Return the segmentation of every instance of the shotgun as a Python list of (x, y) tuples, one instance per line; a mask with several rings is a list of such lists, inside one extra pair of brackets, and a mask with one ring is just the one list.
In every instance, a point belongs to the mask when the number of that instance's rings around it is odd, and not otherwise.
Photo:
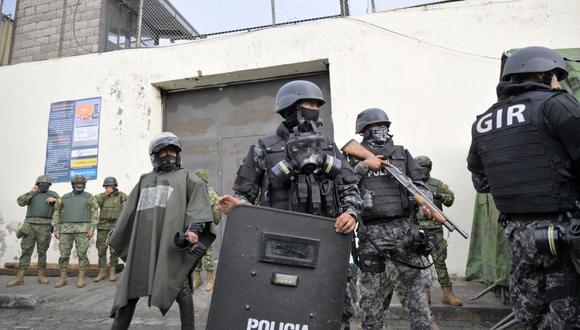
[[(394, 166), (387, 161), (383, 161), (383, 166), (391, 175), (402, 186), (413, 196), (414, 200), (417, 205), (427, 207), (431, 213), (433, 220), (445, 226), (450, 232), (456, 231), (467, 240), (469, 236), (465, 231), (460, 228), (422, 192), (412, 181), (412, 180), (403, 173), (395, 166)], [(341, 148), (342, 151), (351, 156), (363, 160), (375, 156), (373, 153), (358, 142), (352, 138), (346, 145)]]

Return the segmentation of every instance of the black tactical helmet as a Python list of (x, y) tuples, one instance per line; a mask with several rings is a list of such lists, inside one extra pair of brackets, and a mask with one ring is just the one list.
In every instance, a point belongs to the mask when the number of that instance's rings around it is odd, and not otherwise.
[(422, 167), (426, 167), (431, 168), (432, 166), (432, 162), (429, 157), (422, 155), (414, 158), (414, 159), (418, 165)]
[(278, 91), (276, 97), (276, 102), (275, 111), (284, 117), (283, 111), (293, 106), (300, 101), (304, 101), (309, 100), (317, 102), (319, 106), (321, 106), (326, 103), (323, 97), (321, 89), (315, 84), (309, 81), (301, 80), (296, 80), (284, 84)]
[(50, 177), (45, 175), (40, 175), (36, 180), (35, 184), (44, 183), (52, 184), (52, 181)]
[(558, 81), (566, 79), (568, 73), (563, 57), (553, 50), (545, 47), (535, 46), (531, 46), (520, 49), (514, 52), (506, 61), (502, 75), (502, 81), (509, 81), (514, 74), (538, 73), (554, 71)]
[(150, 144), (149, 149), (149, 155), (153, 155), (157, 153), (161, 150), (167, 147), (174, 147), (179, 153), (182, 150), (182, 146), (177, 136), (170, 132), (162, 132), (154, 138)]
[(368, 125), (380, 123), (385, 123), (389, 127), (391, 123), (386, 113), (382, 109), (376, 108), (371, 108), (364, 110), (358, 114), (356, 121), (356, 134), (362, 133)]
[(115, 177), (106, 177), (103, 182), (103, 187), (110, 186), (117, 187), (118, 185), (117, 181)]
[(87, 179), (83, 176), (79, 175), (74, 175), (71, 179), (71, 184), (85, 184), (87, 183)]

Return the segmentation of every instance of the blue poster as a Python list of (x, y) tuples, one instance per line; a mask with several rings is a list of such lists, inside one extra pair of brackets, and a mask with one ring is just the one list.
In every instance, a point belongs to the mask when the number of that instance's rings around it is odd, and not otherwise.
[(83, 175), (89, 180), (97, 178), (99, 136), (99, 128), (101, 105), (101, 97), (71, 101), (56, 102), (51, 104), (48, 129), (48, 135), (45, 165), (45, 174), (51, 177), (54, 182), (67, 182), (75, 175)]

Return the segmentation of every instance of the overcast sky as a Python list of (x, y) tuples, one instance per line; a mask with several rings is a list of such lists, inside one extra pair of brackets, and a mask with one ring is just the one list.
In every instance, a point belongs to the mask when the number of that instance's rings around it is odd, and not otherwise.
[[(169, 0), (199, 33), (204, 34), (259, 26), (272, 24), (272, 13), (271, 0)], [(340, 15), (340, 0), (275, 0), (276, 23), (281, 23), (305, 19), (336, 15)], [(442, 0), (375, 0), (376, 10), (380, 11), (412, 6), (441, 1)], [(371, 12), (371, 0), (349, 0), (350, 15), (362, 15)]]

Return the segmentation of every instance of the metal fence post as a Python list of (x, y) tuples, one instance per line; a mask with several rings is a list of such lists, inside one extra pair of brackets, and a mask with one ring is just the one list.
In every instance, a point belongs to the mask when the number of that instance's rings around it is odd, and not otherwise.
[(348, 0), (340, 0), (341, 14), (341, 16), (349, 16), (349, 4)]
[(137, 22), (136, 41), (136, 48), (140, 48), (141, 46), (141, 34), (142, 26), (143, 8), (143, 4), (144, 0), (139, 0), (138, 13)]
[(273, 26), (276, 25), (276, 13), (275, 4), (275, 0), (271, 0), (271, 6), (272, 20), (272, 24)]

